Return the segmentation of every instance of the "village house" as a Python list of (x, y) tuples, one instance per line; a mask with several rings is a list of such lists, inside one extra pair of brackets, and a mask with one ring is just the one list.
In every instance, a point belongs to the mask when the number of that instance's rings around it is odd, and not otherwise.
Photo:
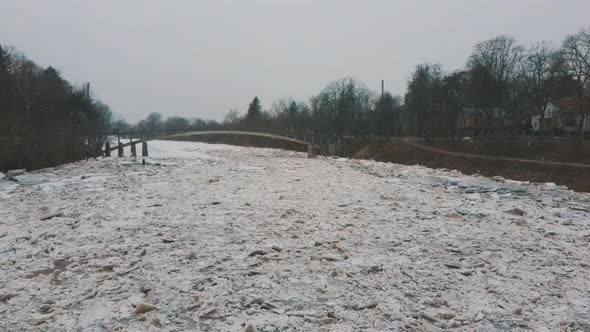
[(481, 128), (484, 122), (483, 116), (483, 112), (479, 109), (474, 107), (464, 107), (458, 117), (458, 127), (462, 129), (468, 129)]
[[(485, 135), (491, 135), (503, 133), (505, 134), (512, 125), (512, 117), (506, 112), (499, 108), (494, 108), (488, 113), (477, 107), (464, 107), (457, 117), (457, 127), (462, 130), (464, 135), (477, 135), (481, 133)], [(490, 132), (486, 133), (489, 128)]]
[[(579, 103), (577, 98), (562, 98), (562, 99), (551, 101), (547, 104), (543, 117), (539, 114), (535, 114), (531, 116), (531, 124), (536, 135), (547, 134), (563, 136), (570, 136), (579, 133), (582, 116), (579, 112)], [(590, 114), (587, 114), (584, 118), (584, 132), (590, 131)], [(585, 105), (585, 109), (588, 109), (588, 105)]]

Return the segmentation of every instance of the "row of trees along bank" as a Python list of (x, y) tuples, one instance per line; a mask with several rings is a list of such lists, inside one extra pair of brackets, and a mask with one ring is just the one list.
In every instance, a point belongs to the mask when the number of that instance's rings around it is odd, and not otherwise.
[[(366, 85), (353, 78), (345, 78), (331, 83), (307, 102), (290, 99), (282, 99), (273, 103), (269, 110), (263, 110), (256, 96), (242, 117), (237, 110), (231, 110), (225, 117), (224, 125), (228, 127), (262, 128), (341, 135), (402, 135), (427, 137), (448, 137), (453, 141), (461, 135), (510, 137), (530, 133), (532, 115), (540, 115), (542, 128), (548, 103), (553, 100), (569, 98), (575, 106), (575, 116), (576, 134), (582, 139), (590, 108), (590, 26), (566, 37), (559, 46), (547, 41), (536, 42), (527, 47), (522, 46), (511, 36), (502, 35), (476, 44), (463, 69), (452, 71), (445, 71), (440, 64), (425, 63), (417, 65), (409, 80), (404, 98), (394, 96), (387, 92), (377, 93), (369, 90)], [(475, 112), (479, 120), (466, 131), (465, 117), (468, 110)], [(540, 133), (547, 133), (544, 127)]]
[(526, 48), (509, 36), (499, 36), (476, 44), (463, 69), (448, 71), (438, 64), (426, 63), (417, 65), (408, 82), (407, 89), (403, 98), (384, 91), (375, 94), (365, 84), (353, 78), (346, 78), (332, 82), (306, 102), (287, 98), (274, 102), (268, 110), (264, 110), (258, 97), (253, 99), (244, 115), (233, 109), (227, 114), (223, 123), (178, 117), (163, 118), (160, 113), (152, 113), (135, 125), (130, 125), (121, 119), (114, 119), (108, 106), (91, 97), (88, 87), (77, 87), (68, 82), (52, 67), (42, 68), (14, 49), (0, 47), (0, 169), (19, 167), (36, 168), (51, 166), (99, 152), (106, 135), (117, 129), (121, 132), (132, 131), (154, 132), (184, 129), (245, 128), (261, 128), (285, 131), (320, 133), (324, 135), (355, 136), (394, 136), (449, 137), (452, 141), (464, 134), (467, 110), (473, 110), (482, 120), (473, 124), (469, 134), (491, 136), (502, 135), (512, 137), (525, 133), (530, 127), (531, 115), (539, 114), (542, 134), (547, 106), (553, 100), (568, 98), (573, 101), (578, 135), (583, 140), (585, 122), (590, 112), (590, 26), (565, 37), (559, 46), (547, 41), (536, 42)]
[(58, 165), (65, 162), (82, 159), (88, 155), (98, 153), (104, 141), (104, 135), (111, 122), (111, 112), (107, 106), (98, 100), (92, 98), (88, 86), (76, 87), (61, 77), (60, 73), (53, 67), (41, 67), (13, 48), (0, 46), (0, 170), (15, 168), (34, 169)]

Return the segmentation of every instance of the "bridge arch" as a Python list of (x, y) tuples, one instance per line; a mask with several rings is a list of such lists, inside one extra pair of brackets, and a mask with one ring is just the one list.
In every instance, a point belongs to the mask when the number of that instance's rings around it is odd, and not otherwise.
[[(148, 137), (144, 137), (143, 132), (141, 135), (141, 139), (137, 139), (134, 141), (132, 137), (138, 135), (138, 133), (132, 133), (120, 134), (129, 136), (129, 142), (127, 143), (120, 142), (116, 145), (111, 146), (108, 141), (105, 144), (105, 148), (103, 152), (106, 156), (110, 156), (110, 152), (118, 150), (119, 157), (123, 155), (123, 147), (132, 146), (132, 155), (134, 155), (135, 148), (135, 144), (142, 144), (142, 155), (147, 157), (147, 141), (158, 139), (171, 139), (185, 137), (211, 135), (241, 135), (270, 138), (297, 144), (307, 147), (307, 151), (308, 157), (314, 157), (319, 153), (320, 147), (317, 143), (315, 143), (313, 138), (307, 141), (282, 135), (281, 134), (247, 130), (194, 130), (171, 134), (164, 134)], [(299, 135), (297, 136), (308, 137), (311, 137), (305, 135)]]
[(263, 137), (281, 140), (289, 142), (303, 145), (308, 146), (313, 146), (312, 142), (308, 142), (301, 140), (292, 138), (280, 135), (268, 133), (251, 131), (229, 130), (203, 130), (201, 131), (191, 131), (183, 133), (173, 134), (164, 136), (161, 138), (169, 139), (173, 138), (186, 137), (201, 135), (241, 135)]
[(202, 130), (198, 131), (191, 131), (182, 133), (167, 135), (160, 138), (171, 139), (185, 137), (208, 135), (240, 135), (260, 137), (275, 139), (306, 146), (307, 148), (308, 157), (314, 157), (316, 154), (315, 150), (316, 146), (310, 142), (309, 142), (280, 135), (268, 133), (252, 131), (232, 130)]

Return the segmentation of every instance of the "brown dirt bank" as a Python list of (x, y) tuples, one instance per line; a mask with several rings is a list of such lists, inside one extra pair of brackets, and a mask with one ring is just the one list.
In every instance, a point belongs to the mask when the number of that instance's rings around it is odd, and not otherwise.
[(487, 176), (499, 176), (516, 180), (536, 182), (553, 182), (560, 185), (565, 185), (569, 188), (578, 191), (590, 192), (590, 170), (576, 167), (553, 165), (533, 164), (515, 161), (482, 159), (470, 157), (452, 155), (431, 151), (400, 142), (383, 142), (381, 143), (358, 144), (354, 150), (353, 158), (362, 159), (373, 159), (377, 161), (390, 162), (411, 165), (419, 164), (427, 167), (438, 168), (455, 169), (467, 174), (479, 174)]
[(587, 142), (581, 144), (575, 140), (569, 140), (565, 141), (561, 140), (543, 139), (536, 138), (528, 139), (520, 138), (522, 139), (507, 139), (503, 141), (493, 140), (477, 140), (473, 142), (466, 142), (460, 141), (454, 149), (449, 143), (441, 143), (430, 145), (433, 147), (441, 148), (460, 153), (515, 158), (550, 161), (579, 163), (590, 164), (590, 144)]

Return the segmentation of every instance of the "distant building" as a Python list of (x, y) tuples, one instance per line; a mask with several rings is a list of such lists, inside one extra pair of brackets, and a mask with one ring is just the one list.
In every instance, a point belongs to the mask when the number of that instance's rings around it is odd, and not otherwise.
[(482, 110), (478, 108), (472, 107), (464, 107), (458, 117), (458, 128), (465, 129), (470, 129), (479, 128), (483, 127), (484, 123), (484, 119)]
[[(578, 98), (570, 97), (548, 102), (542, 119), (541, 114), (535, 114), (531, 116), (531, 124), (535, 133), (540, 134), (542, 130), (546, 134), (550, 133), (569, 136), (579, 132), (582, 116), (579, 111), (580, 102)], [(590, 111), (586, 111), (586, 115), (584, 119), (583, 131), (590, 131)], [(581, 101), (586, 105), (583, 105), (583, 109), (590, 110), (587, 99), (586, 101)], [(540, 124), (543, 120), (544, 125)]]
[[(549, 102), (546, 106), (543, 118), (542, 120), (541, 114), (535, 114), (531, 116), (531, 125), (534, 132), (540, 132), (543, 126), (545, 131), (556, 130), (559, 126), (559, 114), (560, 108), (557, 104), (557, 102)], [(544, 122), (544, 126), (542, 125), (542, 121)]]
[(505, 133), (512, 125), (512, 117), (500, 108), (495, 108), (488, 112), (476, 107), (464, 107), (458, 116), (457, 121), (458, 121), (457, 126), (459, 129), (464, 131), (464, 134), (475, 134), (481, 130), (486, 131), (490, 130), (487, 134), (492, 135), (495, 133)]

